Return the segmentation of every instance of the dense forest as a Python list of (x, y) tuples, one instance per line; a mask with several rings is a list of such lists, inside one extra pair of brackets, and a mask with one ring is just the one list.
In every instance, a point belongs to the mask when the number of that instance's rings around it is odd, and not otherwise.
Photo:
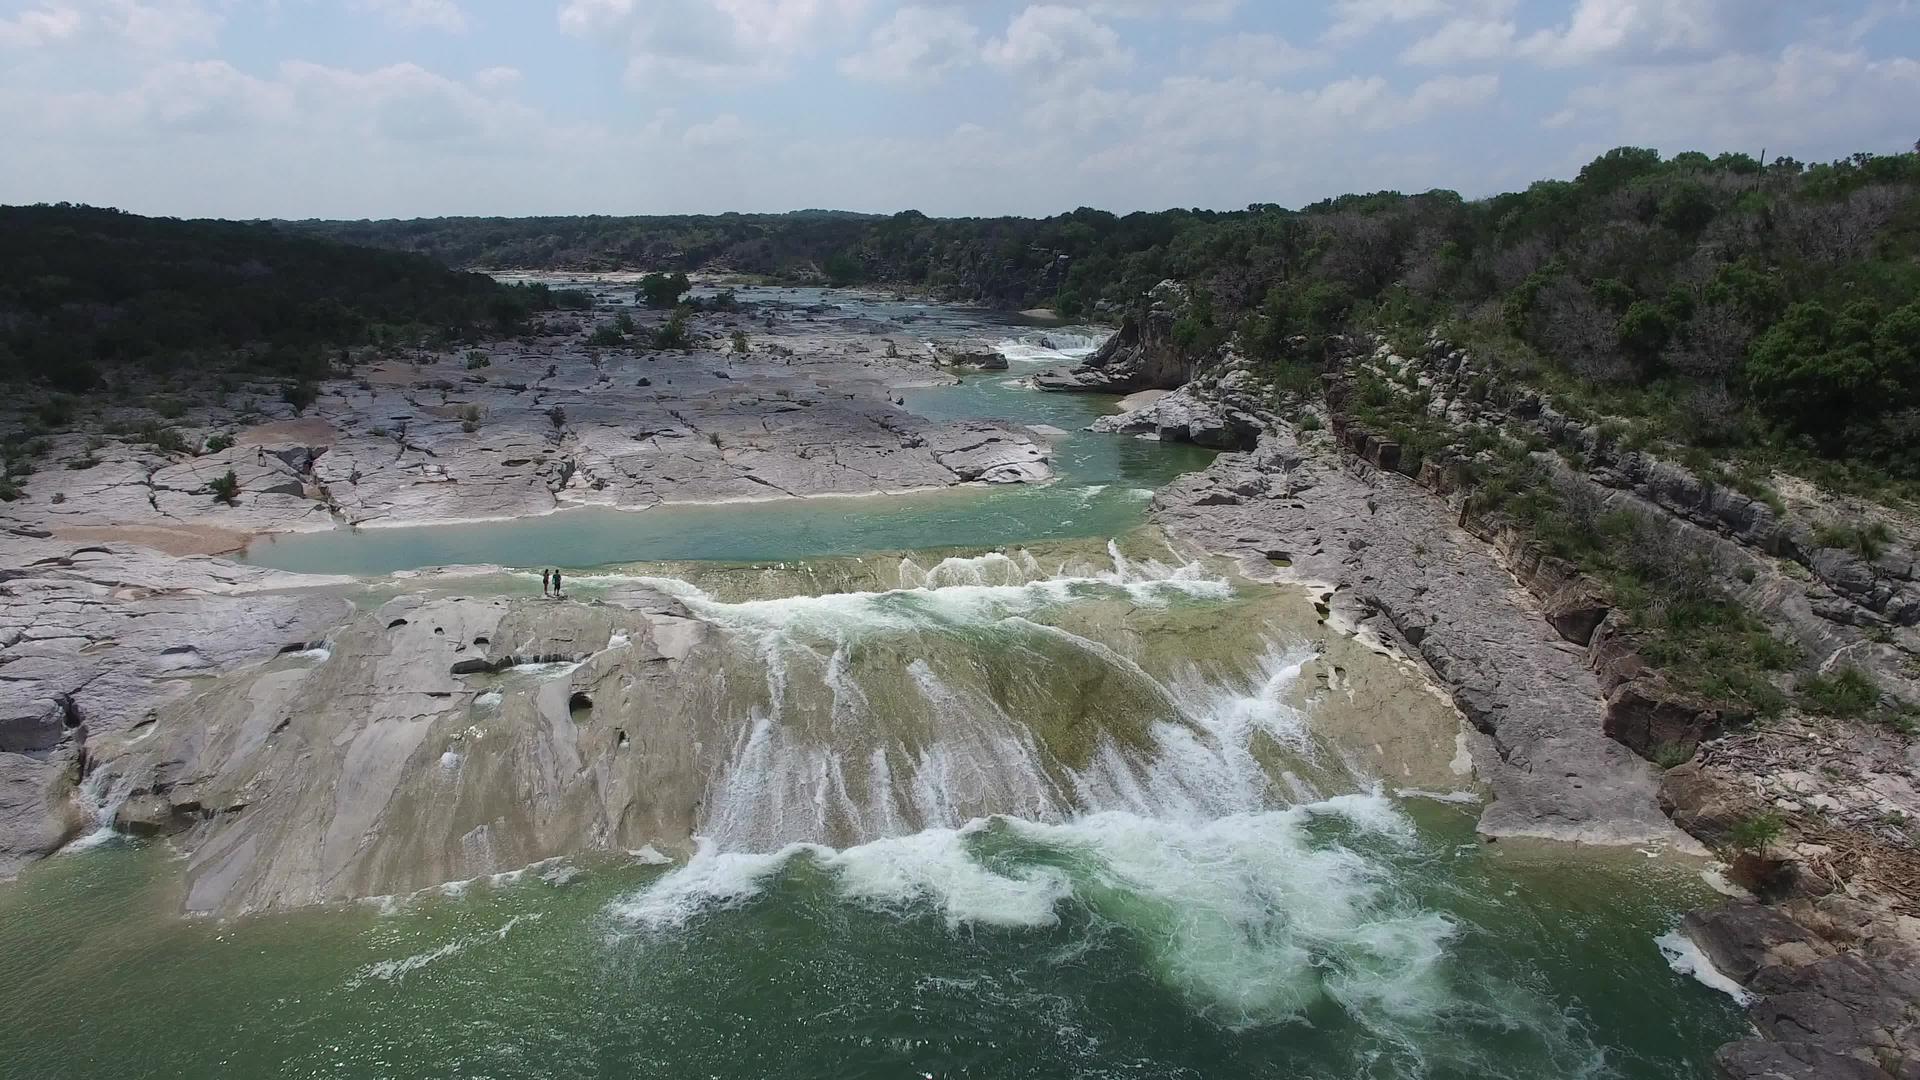
[(502, 287), (484, 275), (456, 272), (429, 258), (294, 236), (261, 224), (146, 218), (113, 210), (67, 205), (0, 207), (0, 378), (41, 378), (66, 391), (89, 390), (108, 370), (135, 363), (150, 371), (226, 367), (235, 362), (271, 374), (313, 377), (327, 374), (324, 347), (376, 342), (451, 339), (516, 329), (554, 298), (543, 288)]
[(1349, 329), (1421, 337), (1436, 328), (1589, 411), (1643, 418), (1663, 434), (1708, 447), (1771, 445), (1821, 459), (1860, 461), (1882, 470), (1912, 470), (1920, 456), (1920, 154), (1863, 155), (1827, 164), (1620, 148), (1596, 159), (1571, 180), (1542, 180), (1523, 191), (1470, 201), (1452, 192), (1353, 194), (1295, 210), (1264, 204), (1233, 212), (1177, 210), (1121, 216), (1085, 208), (1047, 219), (933, 219), (912, 211), (884, 218), (818, 214), (653, 218), (483, 219), (289, 224), (298, 231), (428, 254), (454, 265), (577, 268), (718, 269), (783, 278), (912, 286), (1008, 307), (1050, 304), (1069, 317), (1127, 306), (1165, 277), (1190, 282), (1205, 301), (1181, 329), (1189, 347), (1212, 349), (1238, 330), (1243, 347), (1267, 361), (1300, 362), (1298, 342)]

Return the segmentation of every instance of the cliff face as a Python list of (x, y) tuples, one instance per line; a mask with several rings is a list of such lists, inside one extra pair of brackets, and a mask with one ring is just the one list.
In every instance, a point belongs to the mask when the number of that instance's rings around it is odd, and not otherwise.
[(1186, 286), (1166, 280), (1152, 290), (1144, 308), (1127, 316), (1118, 332), (1093, 356), (1074, 369), (1045, 373), (1034, 378), (1035, 387), (1044, 390), (1128, 394), (1146, 390), (1171, 390), (1186, 384), (1196, 373), (1198, 358), (1188, 355), (1175, 341), (1174, 326), (1189, 310), (1193, 297)]

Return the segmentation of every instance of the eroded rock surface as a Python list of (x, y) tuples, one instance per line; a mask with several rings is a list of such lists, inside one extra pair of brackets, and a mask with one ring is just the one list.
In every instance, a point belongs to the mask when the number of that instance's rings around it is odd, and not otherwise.
[(1222, 455), (1209, 470), (1179, 480), (1155, 497), (1153, 518), (1164, 527), (1220, 553), (1242, 556), (1251, 568), (1270, 563), (1269, 575), (1321, 584), (1331, 593), (1330, 608), (1384, 638), (1401, 642), (1430, 669), (1484, 740), (1478, 762), (1496, 797), (1479, 822), (1483, 834), (1616, 844), (1661, 840), (1694, 847), (1661, 813), (1654, 770), (1602, 732), (1602, 690), (1582, 651), (1561, 640), (1489, 546), (1461, 530), (1448, 509), (1400, 476), (1303, 446), (1290, 433), (1275, 430), (1254, 453)]
[[(95, 445), (78, 433), (53, 437), (49, 458), (69, 465), (36, 472), (22, 500), (0, 505), (0, 525), (35, 528), (71, 538), (126, 538), (180, 552), (234, 550), (252, 534), (358, 525), (406, 525), (515, 518), (581, 505), (642, 509), (657, 504), (896, 492), (976, 482), (1043, 482), (1051, 478), (1048, 443), (1023, 430), (983, 422), (939, 424), (908, 413), (889, 400), (896, 387), (951, 382), (941, 363), (1005, 367), (990, 347), (950, 345), (934, 356), (918, 345), (878, 351), (876, 333), (910, 339), (897, 324), (821, 317), (777, 304), (762, 311), (702, 314), (695, 348), (662, 350), (645, 346), (662, 314), (637, 311), (631, 346), (598, 349), (584, 344), (587, 333), (614, 320), (614, 310), (549, 318), (544, 334), (461, 352), (414, 352), (400, 358), (364, 361), (353, 377), (322, 383), (318, 400), (300, 416), (267, 385), (202, 401), (174, 426), (189, 448), (221, 435), (234, 444), (214, 452), (163, 451), (133, 435)], [(231, 471), (239, 489), (233, 506), (216, 500), (213, 485)], [(753, 335), (746, 353), (730, 348), (734, 331)]]
[(87, 747), (103, 737), (135, 737), (200, 681), (320, 640), (352, 611), (349, 602), (323, 588), (329, 578), (303, 578), (202, 557), (178, 559), (126, 544), (82, 545), (14, 533), (4, 536), (12, 565), (0, 569), (0, 877), (9, 876), (94, 824), (73, 797)]

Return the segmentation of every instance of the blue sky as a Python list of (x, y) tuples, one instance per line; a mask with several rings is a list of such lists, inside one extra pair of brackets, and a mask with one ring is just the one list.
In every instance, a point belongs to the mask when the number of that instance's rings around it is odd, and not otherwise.
[(1614, 145), (1783, 153), (1806, 160), (1911, 149), (1920, 131), (1920, 0), (1055, 0), (0, 0), (0, 202), (80, 201), (170, 215), (375, 217), (474, 214), (711, 212), (821, 207), (944, 214), (1051, 213), (1086, 204), (1119, 210), (1304, 203), (1350, 190), (1450, 188), (1474, 197), (1565, 174)]

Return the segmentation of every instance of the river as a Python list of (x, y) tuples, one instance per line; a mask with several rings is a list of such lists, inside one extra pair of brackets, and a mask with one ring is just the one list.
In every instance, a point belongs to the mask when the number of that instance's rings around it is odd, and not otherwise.
[[(1707, 893), (1695, 865), (1661, 852), (1580, 850), (1476, 839), (1477, 788), (1453, 766), (1452, 714), (1405, 668), (1324, 625), (1303, 589), (1252, 584), (1203, 559), (1188, 563), (1143, 524), (1150, 490), (1207, 460), (1201, 451), (1081, 432), (1112, 401), (1028, 393), (1015, 382), (1023, 363), (1050, 359), (1028, 330), (979, 313), (915, 308), (944, 329), (1005, 330), (1016, 370), (907, 394), (908, 408), (936, 418), (986, 416), (1063, 428), (1051, 487), (560, 515), (506, 523), (295, 535), (249, 549), (248, 560), (290, 569), (371, 575), (451, 563), (574, 566), (583, 598), (644, 580), (726, 630), (713, 709), (730, 723), (692, 850), (584, 855), (402, 896), (231, 920), (181, 919), (180, 865), (164, 848), (102, 834), (0, 890), (0, 1056), (6, 1077), (1167, 1077), (1705, 1077), (1711, 1049), (1746, 1030), (1732, 1000), (1674, 972), (1654, 942)], [(899, 317), (901, 304), (839, 300), (872, 319)], [(525, 587), (523, 573), (460, 588)]]

